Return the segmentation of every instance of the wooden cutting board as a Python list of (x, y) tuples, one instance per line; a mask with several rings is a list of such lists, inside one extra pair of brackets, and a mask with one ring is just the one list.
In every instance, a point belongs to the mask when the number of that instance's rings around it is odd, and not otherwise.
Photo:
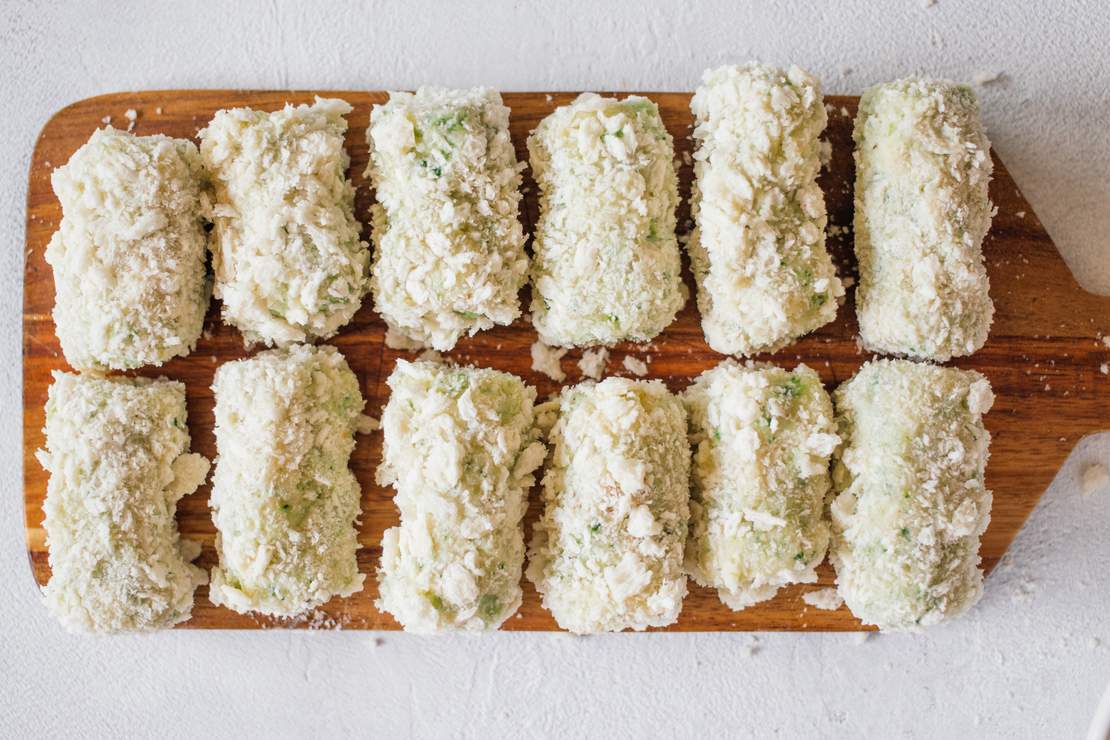
[[(1110, 428), (1110, 376), (1099, 371), (1101, 363), (1110, 363), (1110, 347), (1099, 339), (1110, 332), (1110, 300), (1084, 292), (1073, 278), (1041, 224), (997, 156), (990, 196), (999, 209), (984, 247), (996, 308), (995, 325), (985, 349), (953, 364), (982, 371), (992, 382), (998, 400), (985, 422), (993, 437), (987, 483), (995, 495), (991, 523), (982, 540), (983, 565), (989, 570), (996, 565), (1075, 443), (1086, 434)], [(23, 350), (25, 516), (29, 561), (38, 584), (50, 579), (41, 510), (48, 478), (33, 455), (43, 444), (44, 408), (51, 370), (66, 368), (52, 323), (53, 283), (43, 252), (62, 215), (48, 178), (104, 122), (126, 129), (129, 110), (135, 112), (134, 133), (194, 137), (220, 107), (249, 106), (266, 110), (313, 100), (312, 91), (259, 92), (226, 90), (119, 93), (79, 101), (54, 115), (42, 130), (33, 154), (28, 195)], [(210, 604), (205, 586), (199, 590), (192, 619), (183, 626), (201, 628), (258, 628), (283, 625), (397, 630), (395, 620), (375, 609), (377, 567), (383, 530), (398, 523), (391, 491), (374, 484), (374, 472), (381, 459), (381, 434), (360, 438), (351, 463), (363, 487), (359, 563), (368, 576), (365, 590), (347, 599), (335, 599), (307, 618), (283, 622), (239, 614)], [(802, 593), (834, 584), (832, 568), (825, 564), (819, 584), (786, 588), (774, 599), (735, 614), (721, 604), (713, 591), (692, 584), (680, 620), (670, 630), (862, 630), (848, 610), (824, 611), (805, 605)], [(193, 355), (141, 373), (185, 381), (194, 450), (214, 459), (212, 377), (220, 363), (246, 356), (239, 333), (221, 324), (215, 301), (206, 320), (207, 331)], [(842, 275), (856, 275), (851, 240), (853, 166), (851, 128), (858, 98), (828, 97), (832, 161), (821, 177), (830, 215), (830, 246)], [(681, 391), (695, 375), (723, 360), (704, 343), (695, 304), (690, 300), (677, 319), (651, 346), (617, 346), (609, 358), (608, 374), (626, 374), (620, 363), (627, 353), (649, 360), (650, 375)], [(850, 377), (869, 356), (857, 347), (853, 290), (837, 321), (774, 355), (759, 357), (790, 367), (802, 361), (817, 369), (829, 389)], [(361, 381), (369, 413), (377, 417), (388, 396), (385, 380), (401, 353), (384, 347), (384, 322), (371, 310), (369, 296), (352, 323), (333, 339)], [(536, 335), (524, 320), (461, 341), (450, 358), (514, 372), (536, 386), (542, 398), (558, 390), (558, 384), (530, 369), (529, 347)], [(371, 106), (386, 101), (385, 92), (320, 92), (346, 99), (354, 106), (347, 141), (353, 179), (358, 188), (356, 213), (364, 224), (372, 194), (362, 174), (368, 160), (365, 133)], [(659, 106), (679, 154), (681, 195), (687, 198), (691, 179), (689, 93), (647, 93)], [(573, 93), (508, 93), (512, 134), (520, 159), (526, 160), (525, 137), (547, 113), (573, 99)], [(204, 543), (199, 564), (207, 570), (216, 560), (207, 484), (181, 502), (177, 513), (182, 535)], [(513, 630), (553, 630), (556, 626), (527, 581), (523, 608), (504, 627)], [(529, 233), (537, 219), (535, 188), (527, 176), (522, 218)], [(578, 350), (563, 358), (568, 384), (579, 381)], [(532, 489), (527, 531), (537, 515), (538, 489)], [(686, 203), (678, 213), (682, 232), (689, 228)]]

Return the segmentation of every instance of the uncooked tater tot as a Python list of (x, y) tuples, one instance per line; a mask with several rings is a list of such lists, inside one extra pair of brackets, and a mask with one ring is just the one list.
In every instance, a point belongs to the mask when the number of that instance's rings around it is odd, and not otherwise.
[(871, 361), (834, 393), (841, 446), (832, 477), (838, 494), (831, 507), (834, 536), (831, 559), (836, 569), (838, 591), (857, 618), (886, 630), (915, 630), (956, 617), (976, 603), (982, 590), (979, 549), (980, 537), (989, 522), (992, 496), (983, 483), (990, 439), (981, 419), (995, 400), (988, 380), (977, 372), (900, 360)]
[(387, 104), (374, 106), (367, 135), (371, 156), (366, 174), (373, 179), (377, 203), (373, 208), (375, 250), (371, 283), (376, 308), (394, 331), (417, 343), (445, 351), (452, 349), (459, 338), (496, 325), (508, 325), (521, 314), (518, 293), (527, 276), (528, 260), (524, 251), (524, 233), (518, 217), (521, 175), (508, 128), (509, 112), (496, 91), (485, 87), (466, 90), (422, 88), (415, 93), (393, 92)]
[(398, 362), (388, 381), (392, 393), (382, 419), (384, 435), (383, 463), (378, 472), (379, 483), (394, 486), (402, 523), (384, 532), (378, 607), (392, 614), (409, 632), (427, 633), (453, 630), (480, 631), (496, 629), (521, 606), (520, 580), (524, 557), (522, 518), (527, 505), (526, 493), (546, 451), (533, 426), (535, 390), (513, 375), (493, 370), (425, 362)]
[(690, 106), (698, 121), (692, 135), (699, 145), (694, 155), (696, 180), (690, 204), (697, 224), (687, 245), (698, 287), (698, 303), (707, 342), (716, 352), (745, 355), (775, 350), (835, 319), (840, 298), (845, 294), (825, 246), (826, 208), (817, 180), (820, 167), (820, 137), (827, 120), (818, 81), (796, 66), (785, 71), (753, 62), (743, 66), (726, 66), (706, 71)]
[(180, 539), (175, 517), (177, 500), (195, 490), (208, 474), (209, 462), (203, 456), (189, 452), (190, 438), (186, 425), (185, 388), (181, 383), (165, 380), (106, 378), (55, 372), (46, 407), (46, 449), (36, 453), (50, 477), (43, 511), (52, 576), (44, 591), (47, 606), (69, 631), (107, 633), (165, 629), (190, 618), (195, 588), (205, 581), (204, 572), (190, 563), (200, 552), (200, 545)]
[(342, 100), (317, 98), (314, 105), (290, 106), (271, 113), (242, 108), (218, 111), (201, 136), (201, 154), (214, 182), (216, 197), (212, 251), (216, 297), (223, 301), (223, 321), (239, 328), (247, 342), (279, 345), (330, 338), (355, 315), (368, 285), (369, 252), (353, 213), (354, 190), (345, 173), (350, 161), (344, 148), (345, 116), (353, 108)]
[(53, 269), (56, 299), (53, 316), (64, 355), (71, 366), (82, 370), (129, 369), (163, 362), (192, 351), (201, 333), (210, 293), (205, 266), (207, 243), (203, 217), (208, 198), (201, 161), (194, 143), (161, 135), (138, 137), (109, 127), (98, 131), (61, 167), (52, 172), (52, 186), (63, 207), (63, 218), (44, 255)]
[(677, 620), (687, 588), (683, 559), (689, 516), (689, 447), (686, 434), (686, 415), (680, 401), (659, 381), (636, 381), (612, 376), (598, 384), (589, 381), (564, 390), (558, 403), (558, 419), (551, 433), (553, 456), (544, 478), (544, 512), (535, 527), (527, 573), (560, 626), (577, 634), (665, 626)]
[(856, 167), (854, 240), (860, 275), (857, 304), (861, 340), (868, 350), (940, 361), (975, 353), (987, 340), (994, 312), (981, 248), (994, 212), (987, 193), (992, 170), (990, 144), (980, 123), (978, 102), (970, 88), (945, 81), (909, 79), (874, 86), (862, 96), (854, 130)]
[(532, 317), (543, 343), (554, 346), (583, 346), (652, 339), (671, 323), (687, 297), (680, 279), (680, 261), (675, 232), (675, 210), (678, 198), (672, 138), (664, 127), (655, 103), (638, 96), (618, 100), (587, 93), (546, 117), (528, 139), (531, 163), (540, 191), (540, 214), (534, 241)]
[(701, 375), (684, 393), (694, 453), (690, 535), (686, 551), (686, 567), (697, 583), (717, 589), (722, 602), (736, 611), (772, 597), (784, 584), (816, 582), (816, 567), (825, 559), (830, 533), (823, 509), (830, 485), (828, 460), (840, 440), (836, 433), (831, 402), (816, 372), (801, 364), (793, 372), (769, 365), (744, 365), (728, 360)]
[(255, 611), (278, 616), (296, 616), (337, 596), (346, 596), (361, 590), (365, 576), (358, 572), (355, 521), (360, 512), (360, 486), (348, 467), (356, 430), (363, 424), (363, 401), (356, 378), (342, 355), (331, 346), (298, 346), (266, 351), (247, 359), (227, 363), (218, 368), (213, 385), (218, 455), (211, 499), (219, 564), (211, 573), (210, 599), (241, 613)]

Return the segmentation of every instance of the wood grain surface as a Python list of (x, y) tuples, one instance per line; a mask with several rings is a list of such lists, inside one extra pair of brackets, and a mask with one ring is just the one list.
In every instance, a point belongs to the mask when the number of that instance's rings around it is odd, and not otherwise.
[[(982, 541), (983, 565), (989, 570), (996, 565), (1075, 443), (1086, 434), (1110, 428), (1110, 379), (1099, 366), (1110, 361), (1110, 348), (1099, 339), (1110, 332), (1110, 299), (1087, 294), (1076, 283), (1040, 222), (997, 156), (990, 196), (999, 209), (984, 247), (996, 310), (994, 328), (984, 350), (951, 364), (979, 370), (990, 379), (998, 399), (985, 421), (993, 437), (986, 484), (995, 492), (992, 519)], [(51, 370), (67, 368), (52, 324), (53, 282), (43, 251), (62, 214), (48, 179), (108, 116), (115, 127), (127, 128), (126, 110), (135, 110), (134, 133), (194, 137), (220, 107), (246, 106), (272, 111), (286, 103), (312, 102), (314, 94), (341, 96), (353, 105), (347, 142), (353, 179), (358, 188), (356, 214), (365, 225), (372, 194), (363, 173), (367, 158), (365, 133), (371, 106), (387, 100), (384, 92), (240, 91), (123, 92), (80, 101), (58, 112), (43, 128), (33, 155), (29, 182), (24, 300), (23, 379), (24, 498), (28, 554), (34, 578), (42, 585), (50, 578), (41, 513), (48, 478), (33, 456), (43, 444), (44, 408)], [(284, 621), (241, 615), (209, 603), (206, 586), (198, 590), (193, 617), (183, 628), (258, 628), (286, 626), (398, 629), (393, 618), (375, 609), (377, 567), (383, 530), (398, 523), (391, 490), (374, 484), (374, 471), (380, 461), (381, 434), (360, 437), (351, 464), (363, 488), (359, 564), (368, 577), (365, 590), (347, 599), (335, 599), (307, 618)], [(692, 584), (680, 620), (669, 630), (863, 630), (846, 608), (827, 612), (805, 605), (803, 592), (833, 584), (833, 572), (826, 562), (818, 584), (785, 588), (774, 599), (736, 613), (723, 606), (713, 591)], [(184, 381), (188, 390), (188, 410), (194, 450), (214, 459), (212, 377), (220, 363), (248, 356), (239, 333), (220, 323), (215, 300), (206, 319), (206, 333), (193, 354), (141, 373)], [(704, 341), (692, 299), (669, 328), (649, 346), (616, 346), (610, 357), (607, 374), (627, 374), (620, 364), (626, 353), (650, 360), (650, 376), (663, 379), (675, 392), (722, 359)], [(830, 216), (830, 247), (842, 276), (856, 274), (851, 247), (852, 123), (857, 98), (828, 97), (831, 160), (821, 178)], [(852, 289), (835, 322), (772, 356), (759, 357), (790, 367), (802, 361), (816, 369), (829, 389), (850, 377), (869, 356), (858, 349)], [(401, 352), (384, 347), (384, 325), (367, 300), (354, 319), (334, 340), (359, 378), (369, 413), (377, 417), (388, 396), (384, 381)], [(530, 369), (529, 347), (536, 334), (523, 320), (461, 341), (449, 358), (517, 373), (538, 388), (541, 398), (558, 390), (558, 384)], [(679, 155), (682, 198), (688, 197), (691, 177), (689, 93), (643, 93), (658, 103)], [(520, 159), (526, 159), (525, 138), (543, 116), (575, 97), (572, 93), (508, 93), (512, 134)], [(215, 563), (214, 530), (207, 504), (210, 488), (207, 484), (180, 502), (178, 518), (182, 535), (204, 543), (198, 564), (207, 569)], [(556, 625), (526, 581), (524, 605), (505, 630), (556, 630)], [(535, 189), (526, 172), (522, 220), (530, 233), (538, 215)], [(569, 384), (580, 380), (575, 349), (562, 360)], [(537, 516), (538, 489), (533, 489), (526, 531)], [(679, 213), (680, 231), (688, 230), (688, 208), (684, 202)]]

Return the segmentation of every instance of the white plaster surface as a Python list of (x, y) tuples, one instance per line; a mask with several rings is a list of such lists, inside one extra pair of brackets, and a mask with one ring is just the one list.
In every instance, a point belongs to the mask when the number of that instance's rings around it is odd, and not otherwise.
[(503, 635), (465, 639), (417, 639), (398, 634), (177, 632), (141, 638), (85, 639), (64, 635), (39, 604), (23, 555), (20, 465), (20, 308), (26, 171), (36, 133), (53, 111), (79, 98), (124, 89), (202, 87), (403, 88), (425, 83), (498, 86), (503, 89), (691, 89), (706, 65), (754, 58), (806, 66), (823, 78), (827, 92), (856, 93), (869, 83), (917, 71), (967, 80), (1001, 75), (980, 89), (990, 136), (1084, 285), (1110, 293), (1110, 5), (1103, 0), (1032, 2), (909, 1), (696, 3), (596, 0), (464, 3), (108, 2), (1, 2), (0, 7), (0, 184), (0, 418), (5, 419), (0, 449), (0, 736), (13, 737), (624, 737), (1083, 737), (1110, 675), (1110, 489), (1082, 495), (1077, 481), (1091, 461), (1110, 466), (1110, 434), (1079, 443), (1003, 563), (989, 580), (984, 601), (965, 619), (922, 636), (881, 636), (862, 643), (853, 635), (633, 635), (576, 639), (559, 635)]

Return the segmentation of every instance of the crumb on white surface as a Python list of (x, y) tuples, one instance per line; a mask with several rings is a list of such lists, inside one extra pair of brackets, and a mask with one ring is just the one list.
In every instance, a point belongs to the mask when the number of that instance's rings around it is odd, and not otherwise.
[(604, 374), (605, 368), (609, 353), (608, 349), (603, 347), (593, 349), (585, 350), (577, 364), (584, 376), (597, 380), (601, 379)]
[(623, 367), (629, 372), (637, 376), (645, 376), (648, 372), (648, 367), (647, 363), (640, 359), (630, 355), (626, 355), (622, 363)]
[(996, 70), (990, 71), (980, 71), (973, 76), (973, 81), (976, 86), (985, 86), (1000, 81), (1003, 75), (1003, 72)]
[(566, 376), (560, 365), (561, 358), (567, 353), (568, 349), (551, 347), (537, 339), (531, 346), (531, 370), (541, 373), (558, 382), (564, 381)]
[(862, 645), (869, 641), (875, 633), (868, 631), (863, 631), (853, 634), (853, 643), (856, 645)]
[(802, 599), (805, 603), (818, 609), (834, 611), (840, 608), (843, 603), (843, 599), (839, 594), (835, 588), (830, 587), (807, 592), (802, 595)]
[(1081, 491), (1084, 496), (1088, 496), (1105, 487), (1110, 481), (1110, 476), (1105, 467), (1098, 463), (1090, 463), (1082, 470), (1081, 485)]

